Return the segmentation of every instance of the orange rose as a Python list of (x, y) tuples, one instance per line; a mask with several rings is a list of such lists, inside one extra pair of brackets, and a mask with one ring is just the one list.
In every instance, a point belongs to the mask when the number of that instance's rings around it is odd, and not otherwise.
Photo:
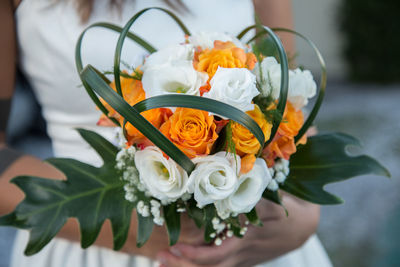
[(177, 108), (174, 114), (161, 126), (160, 131), (190, 158), (192, 158), (198, 155), (206, 155), (210, 153), (212, 146), (217, 138), (216, 127), (213, 116), (208, 114), (208, 112), (204, 111), (186, 108)]
[[(283, 158), (288, 160), (292, 154), (296, 152), (296, 145), (294, 142), (294, 138), (298, 133), (303, 124), (304, 120), (303, 114), (301, 110), (296, 110), (290, 102), (287, 102), (286, 108), (284, 114), (283, 119), (279, 127), (276, 135), (271, 143), (265, 148), (263, 152), (263, 156), (266, 161), (268, 166), (272, 167), (276, 158)], [(305, 144), (307, 139), (305, 135), (299, 140), (299, 144)]]
[[(260, 144), (254, 135), (245, 127), (238, 123), (233, 122), (232, 127), (232, 139), (235, 144), (237, 154), (241, 156), (248, 154), (256, 154), (260, 148)], [(264, 142), (269, 138), (271, 131), (272, 126), (265, 118), (259, 107), (256, 104), (254, 110), (246, 112), (249, 116), (255, 120), (260, 127), (264, 134), (265, 138)]]
[(214, 49), (206, 49), (195, 54), (194, 66), (196, 70), (201, 71), (207, 72), (210, 80), (212, 78), (219, 67), (230, 68), (244, 68), (253, 69), (257, 60), (254, 54), (250, 53), (246, 53), (243, 49), (235, 46), (234, 43), (230, 42), (214, 41)]

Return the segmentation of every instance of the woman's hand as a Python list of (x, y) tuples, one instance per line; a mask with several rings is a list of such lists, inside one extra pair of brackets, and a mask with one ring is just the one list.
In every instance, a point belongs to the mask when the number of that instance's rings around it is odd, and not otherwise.
[(257, 207), (258, 214), (263, 223), (263, 227), (249, 226), (248, 231), (242, 239), (234, 237), (226, 239), (221, 246), (192, 244), (188, 242), (182, 242), (167, 250), (162, 251), (158, 255), (158, 259), (161, 263), (161, 266), (174, 267), (179, 267), (183, 266), (187, 267), (204, 266), (226, 267), (239, 266), (252, 266), (275, 258), (299, 247), (315, 232), (319, 221), (319, 206), (303, 201), (290, 195), (284, 194), (283, 199), (284, 204), (290, 215), (287, 217), (283, 208), (267, 200), (261, 200)]

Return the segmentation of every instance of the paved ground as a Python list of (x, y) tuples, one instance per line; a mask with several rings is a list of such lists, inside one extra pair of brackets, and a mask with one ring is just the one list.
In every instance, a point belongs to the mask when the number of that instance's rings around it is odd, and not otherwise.
[(322, 213), (319, 234), (336, 266), (400, 266), (400, 236), (398, 226), (400, 222), (400, 117), (400, 86), (387, 86), (332, 84), (328, 87), (326, 100), (322, 107), (317, 123), (320, 131), (341, 131), (358, 137), (363, 144), (363, 152), (376, 158), (389, 169), (392, 175), (392, 179), (373, 176), (364, 176), (339, 184), (326, 187), (346, 200), (346, 204), (322, 208)]
[[(364, 145), (364, 152), (375, 157), (389, 169), (392, 174), (392, 179), (372, 176), (364, 176), (340, 184), (327, 186), (329, 190), (345, 199), (346, 203), (339, 206), (323, 207), (320, 226), (318, 232), (335, 266), (346, 267), (400, 266), (400, 165), (400, 105), (400, 86), (384, 86), (337, 84), (329, 84), (326, 97), (317, 121), (320, 132), (331, 131), (339, 131), (354, 135), (360, 139)], [(13, 231), (8, 229), (0, 228), (0, 267), (7, 267), (10, 249), (12, 242)], [(33, 136), (22, 146), (31, 151), (45, 158), (49, 152), (37, 137)], [(33, 147), (27, 143), (35, 144)]]

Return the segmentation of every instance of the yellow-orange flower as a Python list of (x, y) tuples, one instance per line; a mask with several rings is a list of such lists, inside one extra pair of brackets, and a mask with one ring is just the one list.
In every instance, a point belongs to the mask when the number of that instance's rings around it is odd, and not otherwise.
[(247, 53), (242, 49), (236, 46), (235, 46), (233, 42), (229, 42), (215, 41), (213, 49), (206, 49), (195, 54), (194, 66), (196, 70), (207, 72), (210, 80), (213, 77), (218, 68), (218, 67), (229, 68), (247, 68), (251, 70), (253, 69), (257, 60), (253, 53)]
[[(232, 139), (235, 144), (237, 154), (241, 156), (248, 154), (256, 154), (260, 148), (260, 145), (256, 137), (245, 127), (238, 123), (232, 123)], [(259, 107), (256, 104), (254, 110), (246, 112), (247, 114), (255, 120), (260, 127), (264, 134), (265, 138), (264, 142), (269, 138), (271, 131), (272, 126), (265, 118)]]
[(204, 111), (186, 108), (177, 108), (174, 114), (161, 126), (160, 131), (168, 138), (189, 157), (192, 158), (198, 155), (206, 155), (210, 153), (212, 146), (217, 138), (216, 127), (213, 116), (208, 114), (208, 112)]
[[(283, 158), (288, 160), (292, 154), (296, 152), (296, 145), (294, 141), (294, 138), (298, 133), (303, 124), (304, 120), (303, 114), (301, 110), (296, 110), (290, 102), (288, 102), (284, 113), (283, 120), (279, 127), (276, 135), (271, 143), (265, 148), (263, 152), (263, 156), (266, 161), (268, 166), (272, 167), (276, 158)], [(305, 134), (299, 141), (298, 143), (302, 144), (306, 144), (307, 138)]]

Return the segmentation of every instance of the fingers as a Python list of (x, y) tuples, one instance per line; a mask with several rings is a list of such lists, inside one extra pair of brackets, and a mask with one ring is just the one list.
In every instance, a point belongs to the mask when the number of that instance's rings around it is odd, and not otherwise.
[(240, 240), (235, 238), (229, 238), (223, 242), (221, 246), (210, 245), (208, 246), (193, 246), (181, 243), (171, 247), (169, 252), (163, 252), (162, 255), (167, 257), (170, 262), (174, 262), (174, 264), (179, 264), (183, 262), (189, 262), (193, 265), (183, 265), (186, 266), (198, 266), (192, 264), (197, 264), (203, 266), (225, 266), (226, 262), (231, 262), (236, 252), (239, 245)]
[(157, 258), (157, 259), (160, 263), (160, 267), (198, 267), (198, 265), (196, 265), (187, 260), (173, 255), (174, 254), (169, 253), (166, 251), (158, 253)]

